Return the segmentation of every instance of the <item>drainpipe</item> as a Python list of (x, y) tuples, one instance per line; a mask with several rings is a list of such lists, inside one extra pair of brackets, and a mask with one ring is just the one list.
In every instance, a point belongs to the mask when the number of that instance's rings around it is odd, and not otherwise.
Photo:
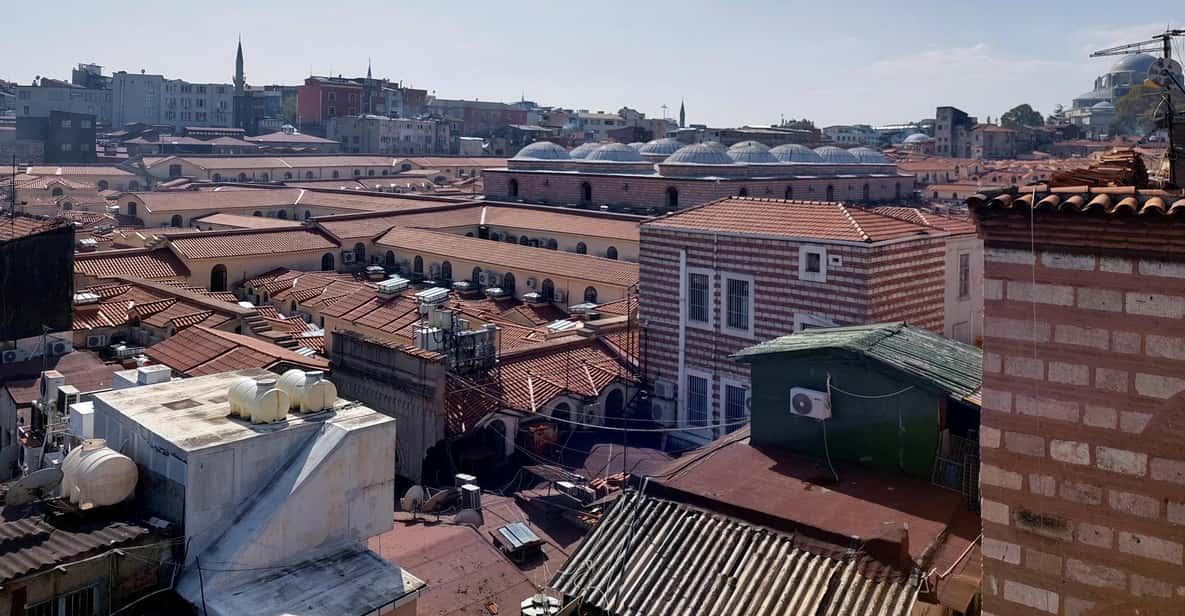
[(685, 363), (686, 331), (688, 291), (687, 286), (687, 252), (685, 248), (680, 250), (679, 263), (679, 314), (678, 337), (678, 368), (676, 388), (677, 393), (676, 406), (676, 424), (680, 424), (679, 420), (684, 407), (685, 393)]

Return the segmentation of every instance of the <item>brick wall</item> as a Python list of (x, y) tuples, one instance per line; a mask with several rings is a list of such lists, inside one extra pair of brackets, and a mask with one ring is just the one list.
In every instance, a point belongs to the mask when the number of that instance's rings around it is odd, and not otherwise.
[[(1029, 248), (1028, 214), (980, 214), (985, 240), (985, 326), (981, 488), (982, 498), (985, 614), (1082, 614), (1185, 613), (1185, 416), (1182, 412), (1185, 369), (1185, 250), (1172, 244), (1147, 242), (1156, 235), (1182, 236), (1180, 223), (1038, 215), (1034, 251)], [(1146, 241), (1147, 253), (1132, 248)]]
[[(825, 200), (827, 185), (833, 186), (833, 201), (862, 202), (864, 184), (869, 184), (870, 200), (876, 202), (889, 202), (909, 198), (914, 189), (913, 176), (875, 177), (754, 179), (750, 178), (704, 179), (632, 175), (590, 174), (563, 172), (491, 170), (483, 172), (484, 192), (488, 198), (507, 200), (518, 199), (561, 205), (581, 203), (581, 185), (586, 182), (592, 187), (592, 203), (645, 208), (653, 207), (664, 208), (667, 203), (667, 188), (674, 187), (678, 192), (678, 207), (684, 208), (739, 194), (743, 187), (751, 197)], [(509, 186), (512, 179), (518, 182), (518, 197), (511, 197)]]

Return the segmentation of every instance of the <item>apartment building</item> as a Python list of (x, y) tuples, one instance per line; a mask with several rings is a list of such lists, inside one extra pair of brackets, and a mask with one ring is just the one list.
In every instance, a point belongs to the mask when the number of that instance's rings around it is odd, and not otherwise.
[(450, 141), (449, 124), (429, 119), (396, 118), (378, 115), (358, 115), (332, 118), (328, 121), (327, 138), (341, 142), (343, 152), (404, 155), (431, 154), (448, 154)]
[(111, 125), (119, 127), (135, 122), (153, 125), (171, 125), (178, 135), (186, 127), (233, 127), (233, 109), (234, 85), (226, 83), (192, 83), (178, 79), (168, 79), (161, 75), (120, 71), (113, 74), (111, 82), (112, 110)]

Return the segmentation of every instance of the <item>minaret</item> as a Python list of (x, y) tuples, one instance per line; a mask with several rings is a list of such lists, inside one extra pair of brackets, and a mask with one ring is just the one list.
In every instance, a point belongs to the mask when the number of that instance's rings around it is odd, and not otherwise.
[(243, 54), (240, 35), (238, 43), (236, 55), (234, 83), (235, 95), (242, 95), (245, 90), (245, 79)]
[(681, 99), (681, 103), (679, 113), (679, 128), (686, 128), (685, 117), (685, 106), (683, 101)]
[(371, 80), (372, 78), (372, 71), (371, 60), (368, 58), (367, 80)]

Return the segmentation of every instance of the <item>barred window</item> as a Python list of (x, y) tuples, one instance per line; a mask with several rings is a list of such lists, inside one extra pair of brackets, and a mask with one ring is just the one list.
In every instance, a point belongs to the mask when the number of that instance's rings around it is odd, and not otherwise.
[(750, 282), (746, 280), (729, 278), (727, 282), (727, 326), (732, 329), (749, 330), (751, 320), (750, 287)]
[(687, 380), (688, 391), (687, 400), (688, 423), (692, 426), (706, 426), (708, 422), (708, 379), (701, 376), (688, 375)]
[(702, 323), (709, 323), (709, 290), (710, 280), (708, 274), (688, 272), (688, 308), (687, 317), (688, 321)]

